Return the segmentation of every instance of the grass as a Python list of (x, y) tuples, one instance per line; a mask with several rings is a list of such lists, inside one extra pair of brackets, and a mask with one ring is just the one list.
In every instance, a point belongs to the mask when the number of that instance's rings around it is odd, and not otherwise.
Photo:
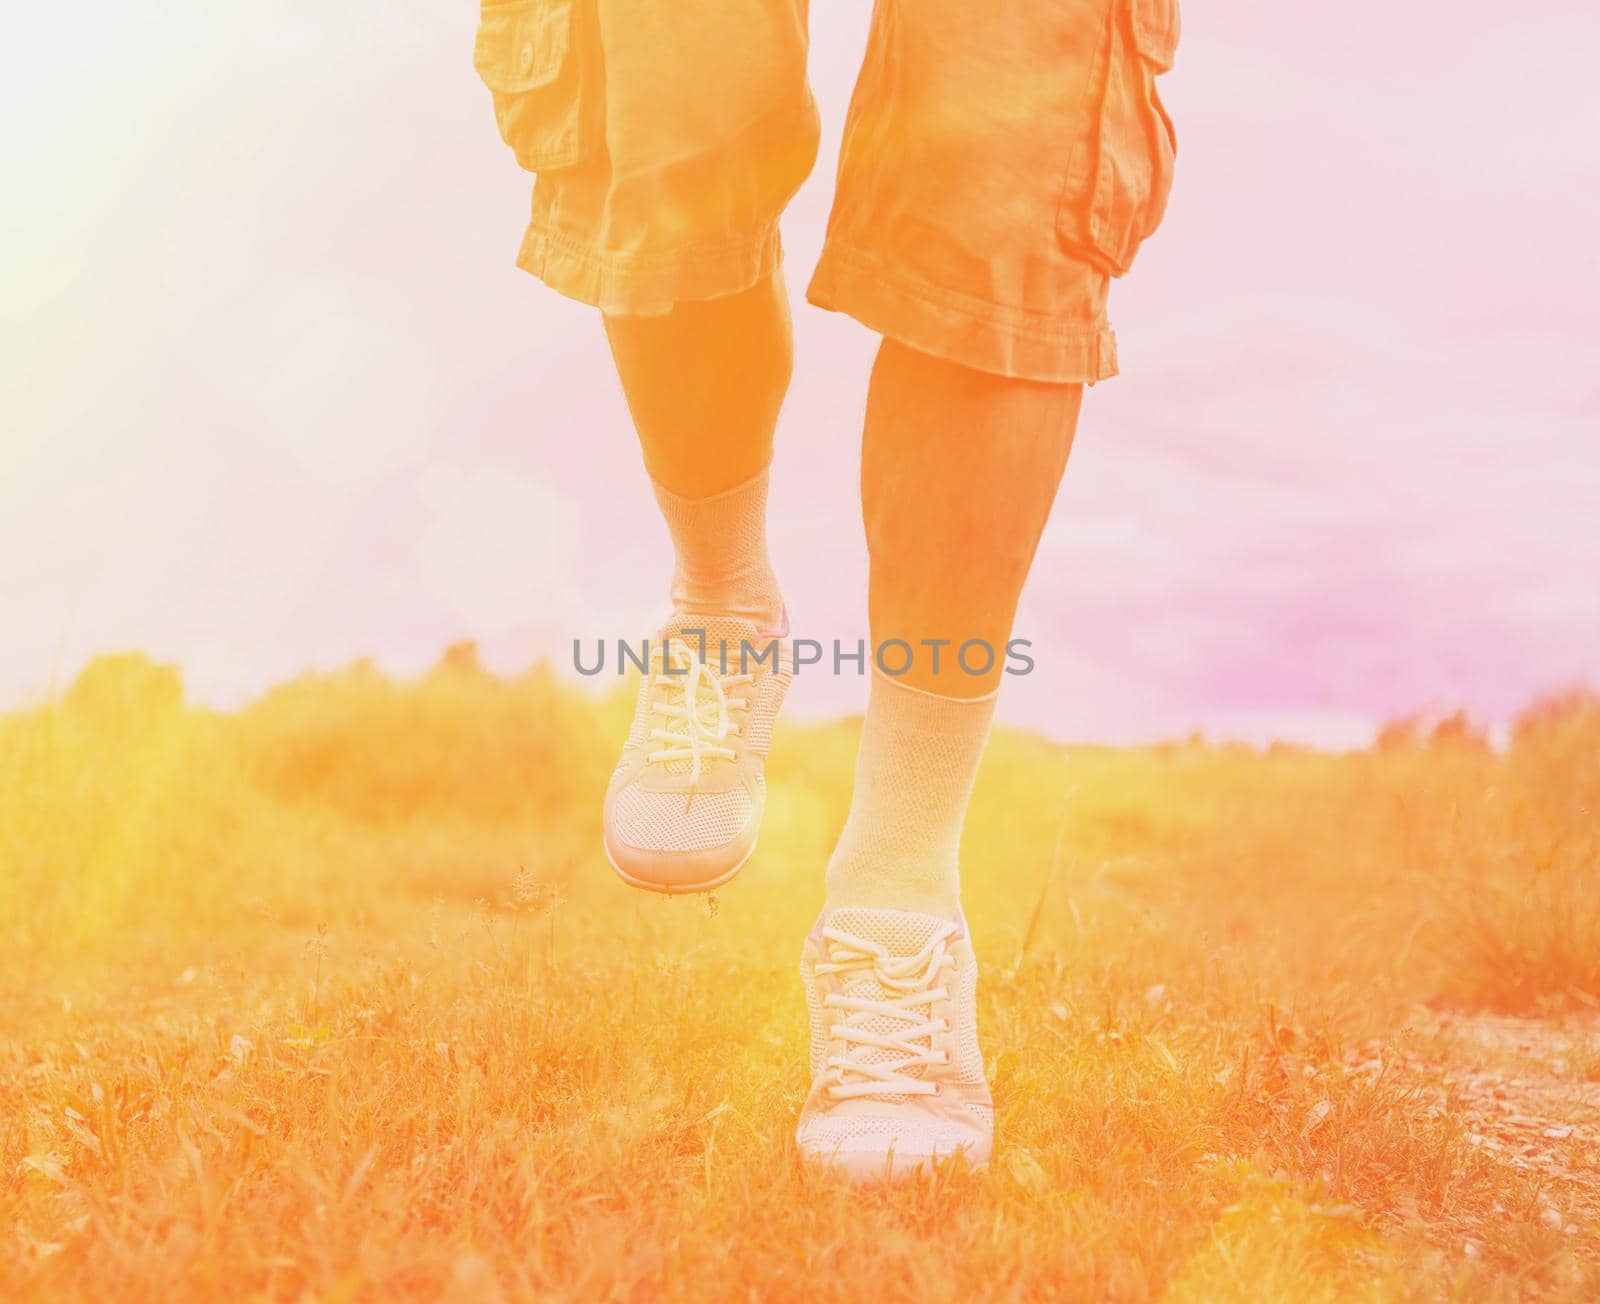
[[(1373, 751), (1348, 756), (1190, 744), (1137, 750), (1067, 749), (1001, 732), (987, 755), (963, 845), (967, 908), (985, 969), (979, 1015), (1000, 1117), (995, 1164), (886, 1193), (861, 1193), (797, 1168), (790, 1132), (803, 1091), (803, 1009), (794, 967), (848, 794), (855, 726), (792, 727), (779, 733), (762, 851), (716, 899), (665, 900), (624, 889), (598, 853), (598, 801), (629, 706), (576, 695), (544, 671), (500, 681), (459, 648), (422, 681), (399, 685), (364, 667), (286, 684), (235, 716), (186, 707), (176, 673), (131, 656), (95, 662), (59, 703), (0, 720), (0, 1298), (629, 1299), (1592, 1299), (1600, 1294), (1600, 1158), (1588, 1102), (1600, 1076), (1599, 703), (1581, 694), (1529, 710), (1502, 753), (1461, 727), (1391, 730)], [(1537, 1162), (1484, 1137), (1488, 1074), (1520, 1113), (1568, 1132)], [(1561, 1058), (1524, 1102), (1517, 1095), (1547, 1041)], [(1518, 1030), (1503, 1064), (1479, 1027)]]

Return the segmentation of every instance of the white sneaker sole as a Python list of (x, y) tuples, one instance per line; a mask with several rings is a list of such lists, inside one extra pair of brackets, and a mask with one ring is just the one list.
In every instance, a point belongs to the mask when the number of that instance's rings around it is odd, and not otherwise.
[(754, 853), (756, 846), (755, 841), (742, 857), (732, 867), (713, 879), (695, 883), (667, 884), (641, 879), (630, 874), (619, 865), (609, 846), (609, 841), (603, 838), (603, 847), (607, 860), (620, 879), (630, 886), (640, 889), (666, 895), (689, 895), (709, 892), (728, 883), (738, 874)]
[(932, 1175), (937, 1166), (955, 1162), (958, 1156), (962, 1157), (968, 1169), (976, 1171), (987, 1167), (992, 1154), (992, 1141), (970, 1143), (937, 1152), (844, 1150), (828, 1153), (800, 1151), (802, 1164), (813, 1171), (826, 1173), (854, 1184), (870, 1186), (890, 1185)]

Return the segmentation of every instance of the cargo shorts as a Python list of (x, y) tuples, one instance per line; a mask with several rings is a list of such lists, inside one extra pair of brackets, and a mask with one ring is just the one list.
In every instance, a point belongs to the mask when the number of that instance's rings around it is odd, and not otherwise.
[[(1109, 279), (1123, 274), (1163, 216), (1173, 171), (1176, 137), (1155, 83), (1172, 64), (1180, 26), (1177, 0), (876, 0), (868, 45), (848, 113), (825, 243), (806, 297), (912, 347), (986, 372), (1045, 381), (1091, 383), (1117, 373), (1115, 340), (1105, 315)], [(537, 174), (518, 264), (561, 293), (614, 314), (664, 314), (677, 302), (736, 294), (780, 266), (779, 216), (815, 161), (820, 124), (806, 77), (807, 0), (482, 0), (473, 61), (491, 92), (500, 134), (523, 168)]]

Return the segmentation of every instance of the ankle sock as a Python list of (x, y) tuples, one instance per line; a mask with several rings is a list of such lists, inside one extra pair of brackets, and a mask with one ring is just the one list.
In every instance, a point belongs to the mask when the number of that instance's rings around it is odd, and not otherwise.
[(766, 506), (770, 473), (764, 468), (758, 475), (723, 492), (703, 498), (686, 498), (651, 481), (675, 547), (675, 568), (670, 593), (676, 612), (695, 614), (730, 614), (754, 621), (759, 633), (777, 630), (783, 614), (782, 597), (768, 557), (766, 542)]
[(991, 727), (997, 691), (975, 699), (948, 698), (905, 685), (875, 669), (860, 743), (850, 813), (826, 871), (826, 909), (849, 906), (909, 909), (953, 918), (959, 901), (958, 855), (962, 825), (976, 772)]

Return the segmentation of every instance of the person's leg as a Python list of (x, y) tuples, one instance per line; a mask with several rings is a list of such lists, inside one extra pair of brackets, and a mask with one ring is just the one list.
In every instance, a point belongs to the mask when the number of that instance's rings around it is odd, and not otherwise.
[[(912, 668), (899, 678), (875, 667), (848, 820), (827, 869), (825, 907), (803, 950), (802, 975), (810, 996), (813, 1082), (797, 1126), (797, 1145), (806, 1160), (870, 1182), (901, 1177), (960, 1151), (972, 1165), (988, 1162), (994, 1117), (976, 1027), (977, 965), (959, 908), (957, 857), (963, 816), (989, 727), (1014, 611), (1069, 453), (1081, 402), (1081, 384), (1013, 379), (970, 368), (885, 339), (870, 384), (863, 445), (862, 494), (871, 568), (869, 603), (874, 648), (900, 638), (916, 653)], [(936, 672), (927, 640), (946, 640)], [(995, 648), (995, 664), (985, 669), (981, 643)], [(882, 658), (897, 669), (904, 654)]]
[(722, 0), (587, 0), (582, 4), (484, 4), (473, 62), (490, 91), (497, 125), (521, 166), (538, 174), (517, 263), (553, 289), (600, 310), (674, 548), (673, 612), (654, 635), (630, 730), (604, 797), (603, 840), (612, 863), (629, 883), (665, 891), (704, 890), (729, 879), (753, 849), (764, 800), (763, 764), (773, 721), (791, 672), (769, 660), (727, 672), (713, 648), (783, 631), (783, 607), (764, 545), (766, 481), (774, 425), (789, 378), (791, 345), (781, 269), (780, 214), (815, 161), (820, 122), (806, 80), (807, 0), (771, 0), (731, 5)]
[(934, 673), (921, 640), (989, 641), (1000, 651), (1069, 449), (1083, 387), (1117, 374), (1117, 349), (1106, 315), (1108, 288), (1162, 219), (1176, 142), (1154, 82), (1171, 63), (1178, 30), (1177, 0), (1105, 5), (999, 0), (985, 7), (980, 40), (972, 40), (971, 6), (958, 0), (876, 0), (867, 58), (851, 104), (827, 238), (807, 295), (819, 306), (846, 312), (885, 337), (872, 382), (863, 461), (863, 494), (872, 567), (871, 610), (874, 640), (905, 639), (918, 651), (918, 667), (902, 679), (875, 673), (849, 818), (827, 873), (827, 902), (803, 949), (802, 972), (811, 1007), (812, 1083), (795, 1135), (805, 1160), (867, 1177), (908, 1172), (958, 1151), (979, 1165), (992, 1153), (993, 1113), (977, 1031), (977, 961), (957, 901), (956, 851), (971, 781), (989, 726), (998, 667), (975, 677), (948, 661)]
[[(943, 697), (980, 698), (998, 688), (1015, 609), (1068, 459), (1082, 401), (1083, 385), (1022, 380), (973, 369), (885, 339), (877, 355), (869, 390), (862, 451), (862, 508), (871, 561), (869, 611), (874, 641), (898, 639), (910, 644), (916, 655), (899, 682)], [(970, 639), (995, 649), (992, 665), (981, 648), (959, 650)], [(944, 640), (937, 661), (922, 640)], [(895, 657), (886, 653), (885, 663), (896, 669)]]
[(723, 492), (761, 472), (771, 460), (773, 432), (791, 375), (793, 358), (790, 313), (782, 273), (776, 271), (740, 293), (703, 301), (679, 301), (669, 313), (649, 316), (602, 314), (608, 341), (638, 434), (646, 468), (653, 481), (682, 496), (698, 499)]
[[(873, 674), (849, 817), (826, 874), (827, 905), (891, 907), (953, 917), (958, 903), (957, 853), (966, 805), (988, 730), (1017, 602), (1068, 458), (1081, 402), (1082, 386), (1021, 380), (984, 373), (886, 340), (880, 349), (870, 385), (862, 453), (862, 497), (871, 564), (869, 602), (873, 646), (901, 639), (914, 653), (904, 675)], [(905, 654), (892, 647), (882, 664), (897, 670)]]
[(731, 614), (751, 620), (759, 631), (777, 628), (783, 604), (766, 550), (765, 508), (774, 429), (792, 371), (792, 342), (789, 312), (781, 271), (740, 293), (706, 301), (680, 302), (664, 316), (604, 316), (605, 328), (652, 483), (673, 540), (676, 561), (672, 592), (675, 610), (689, 614)]
[(709, 890), (735, 874), (754, 848), (764, 803), (763, 765), (771, 728), (790, 679), (786, 666), (738, 661), (740, 643), (763, 644), (786, 623), (783, 603), (766, 548), (766, 495), (774, 428), (791, 373), (793, 347), (782, 273), (775, 272), (741, 292), (708, 300), (680, 301), (666, 315), (605, 315), (606, 330), (657, 499), (674, 544), (673, 611), (653, 645), (649, 674), (643, 675), (632, 729), (607, 794), (604, 812), (605, 849), (622, 877), (633, 885), (671, 892)]

